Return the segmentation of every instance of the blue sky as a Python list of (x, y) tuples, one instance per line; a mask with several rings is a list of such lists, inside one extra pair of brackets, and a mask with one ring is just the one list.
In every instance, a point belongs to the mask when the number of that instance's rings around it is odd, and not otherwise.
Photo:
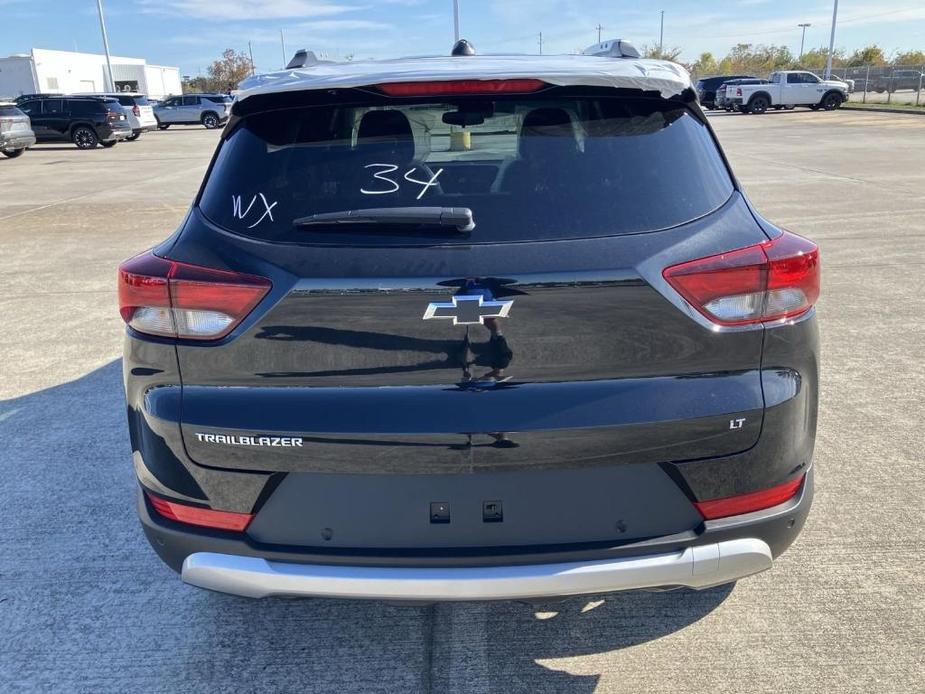
[[(151, 63), (180, 66), (182, 74), (196, 75), (226, 47), (246, 51), (251, 40), (257, 70), (279, 69), (282, 59), (279, 31), (283, 29), (288, 53), (305, 46), (336, 60), (350, 53), (361, 59), (448, 52), (452, 42), (451, 0), (104, 0), (112, 52), (117, 55), (146, 58)], [(828, 45), (832, 0), (660, 0), (617, 3), (613, 0), (460, 0), (461, 32), (483, 52), (537, 52), (539, 31), (544, 35), (544, 52), (572, 52), (596, 41), (598, 24), (603, 25), (602, 37), (624, 37), (639, 45), (658, 43), (659, 11), (665, 9), (665, 45), (683, 48), (682, 59), (691, 59), (706, 49), (721, 56), (736, 42), (785, 44), (798, 51), (801, 21), (813, 23), (806, 36), (806, 48)], [(0, 55), (27, 51), (33, 47), (102, 52), (95, 0), (0, 0), (0, 14), (7, 29), (0, 33)], [(925, 1), (840, 0), (837, 45), (850, 51), (873, 41), (888, 51), (925, 47)]]

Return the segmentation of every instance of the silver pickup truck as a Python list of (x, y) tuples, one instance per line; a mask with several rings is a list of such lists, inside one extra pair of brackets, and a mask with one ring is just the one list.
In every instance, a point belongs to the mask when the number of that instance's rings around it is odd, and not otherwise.
[(726, 100), (734, 109), (747, 113), (763, 114), (770, 108), (789, 108), (795, 106), (806, 106), (814, 110), (822, 109), (829, 110), (837, 109), (847, 98), (847, 86), (844, 82), (836, 80), (823, 80), (813, 73), (805, 71), (778, 71), (771, 74), (767, 84), (749, 85), (740, 85), (727, 89)]

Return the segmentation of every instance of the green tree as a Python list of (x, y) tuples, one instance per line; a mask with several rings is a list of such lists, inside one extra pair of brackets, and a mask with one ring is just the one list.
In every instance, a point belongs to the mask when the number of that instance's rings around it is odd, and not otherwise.
[(674, 47), (668, 48), (655, 46), (651, 47), (644, 45), (639, 53), (645, 58), (665, 60), (669, 61), (676, 62), (682, 51), (680, 47)]
[(688, 66), (690, 72), (697, 77), (717, 74), (719, 70), (718, 64), (711, 52), (703, 52), (695, 62)]
[(766, 74), (772, 71), (789, 67), (794, 63), (794, 58), (790, 50), (785, 46), (741, 43), (733, 47), (721, 63), (721, 67), (727, 68), (729, 72), (739, 73)]
[(864, 48), (855, 50), (846, 62), (848, 67), (872, 65), (870, 66), (885, 66), (888, 62), (882, 49), (874, 43)]
[[(824, 69), (827, 63), (828, 55), (828, 48), (821, 47), (804, 52), (803, 56), (795, 62), (794, 67), (807, 70), (816, 71), (820, 71)], [(846, 63), (845, 53), (843, 49), (836, 49), (833, 55), (833, 67), (843, 67)]]
[(226, 49), (218, 60), (214, 61), (207, 69), (207, 74), (190, 79), (183, 83), (184, 92), (215, 92), (224, 93), (236, 89), (241, 81), (252, 74), (252, 66), (248, 55), (243, 52), (236, 52), (232, 49)]
[(895, 54), (891, 63), (896, 66), (918, 66), (925, 65), (925, 52), (918, 50), (909, 50), (905, 51), (900, 51)]

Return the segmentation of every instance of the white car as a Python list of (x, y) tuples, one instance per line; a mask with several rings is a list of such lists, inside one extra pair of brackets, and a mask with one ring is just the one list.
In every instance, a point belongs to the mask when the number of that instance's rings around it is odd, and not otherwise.
[(156, 130), (158, 123), (152, 106), (145, 95), (137, 92), (109, 92), (105, 93), (93, 93), (94, 96), (103, 96), (117, 99), (125, 112), (128, 123), (132, 129), (132, 133), (126, 140), (131, 141), (137, 140), (143, 132)]
[(844, 82), (836, 80), (823, 80), (813, 73), (806, 71), (779, 71), (771, 73), (767, 84), (735, 86), (734, 91), (727, 90), (726, 99), (735, 109), (747, 113), (764, 114), (769, 108), (781, 107), (806, 106), (814, 110), (820, 109), (831, 110), (837, 109), (847, 98), (848, 85)]

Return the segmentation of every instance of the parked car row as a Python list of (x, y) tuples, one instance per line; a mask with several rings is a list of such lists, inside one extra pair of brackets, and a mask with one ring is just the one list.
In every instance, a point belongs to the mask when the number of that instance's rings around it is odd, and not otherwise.
[(144, 94), (117, 92), (113, 93), (51, 94), (25, 94), (10, 102), (0, 102), (0, 152), (11, 158), (21, 155), (25, 150), (38, 142), (71, 142), (80, 149), (92, 149), (98, 146), (111, 147), (119, 142), (137, 140), (144, 132), (167, 128), (175, 124), (200, 124), (209, 129), (220, 127), (229, 119), (232, 100), (231, 96), (211, 94), (187, 94), (152, 103)]
[(767, 80), (751, 76), (728, 76), (705, 78), (697, 82), (697, 91), (703, 108), (708, 109), (722, 108), (726, 110), (762, 114), (769, 109), (791, 109), (797, 106), (805, 106), (815, 110), (821, 109), (830, 110), (836, 109), (845, 101), (851, 86), (843, 80), (833, 79), (823, 79), (809, 71), (774, 71)]

